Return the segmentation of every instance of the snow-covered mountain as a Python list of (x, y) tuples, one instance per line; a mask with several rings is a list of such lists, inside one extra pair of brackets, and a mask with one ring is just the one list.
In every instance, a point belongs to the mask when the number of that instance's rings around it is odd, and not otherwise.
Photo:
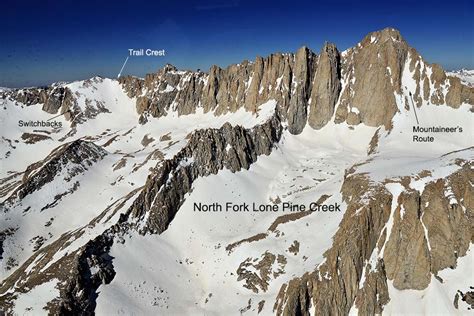
[(460, 78), (462, 83), (471, 87), (474, 86), (474, 70), (463, 69), (455, 71), (447, 72), (447, 75), (454, 76)]
[(170, 65), (144, 78), (122, 77), (117, 80), (96, 77), (83, 81), (56, 84), (46, 88), (1, 90), (0, 191), (0, 305), (7, 314), (61, 314), (222, 315), (245, 314), (279, 315), (374, 314), (461, 314), (472, 308), (472, 222), (474, 205), (473, 88), (436, 65), (430, 65), (392, 28), (369, 34), (353, 48), (340, 53), (335, 45), (326, 43), (318, 55), (304, 46), (294, 54), (275, 54), (223, 68), (213, 66), (208, 73), (179, 70)]

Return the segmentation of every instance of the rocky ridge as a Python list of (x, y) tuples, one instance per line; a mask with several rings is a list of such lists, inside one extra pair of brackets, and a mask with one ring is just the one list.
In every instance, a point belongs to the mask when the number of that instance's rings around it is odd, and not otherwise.
[[(185, 71), (179, 71), (169, 64), (156, 73), (148, 75), (143, 79), (128, 76), (118, 79), (130, 97), (136, 97), (137, 112), (145, 117), (149, 115), (156, 117), (166, 115), (170, 110), (182, 115), (193, 113), (200, 107), (205, 112), (214, 111), (216, 115), (235, 111), (241, 107), (253, 112), (270, 99), (277, 100), (279, 116), (288, 122), (290, 133), (299, 134), (307, 123), (313, 128), (318, 129), (322, 127), (333, 118), (336, 123), (346, 122), (350, 125), (364, 124), (370, 126), (383, 126), (387, 129), (391, 129), (391, 121), (396, 112), (401, 110), (397, 102), (397, 96), (402, 96), (407, 87), (402, 85), (403, 74), (410, 76), (408, 72), (413, 72), (413, 78), (416, 82), (416, 90), (413, 96), (416, 106), (420, 107), (423, 101), (428, 104), (440, 105), (445, 103), (451, 107), (457, 108), (462, 103), (474, 104), (474, 89), (461, 83), (459, 78), (446, 75), (439, 65), (426, 63), (416, 50), (410, 47), (397, 30), (388, 28), (381, 31), (370, 33), (357, 45), (341, 53), (334, 44), (325, 43), (319, 55), (304, 46), (294, 54), (273, 54), (264, 58), (258, 56), (254, 63), (246, 61), (223, 69), (213, 65), (208, 73)], [(405, 109), (410, 109), (411, 102), (407, 97), (402, 100)], [(407, 62), (410, 67), (405, 70)]]
[[(72, 89), (72, 85), (79, 83), (77, 82), (69, 83), (63, 82), (59, 82), (46, 87), (40, 87), (0, 90), (0, 99), (11, 99), (18, 106), (32, 106), (41, 105), (43, 111), (50, 114), (54, 114), (64, 116), (65, 120), (70, 121), (71, 128), (88, 120), (96, 117), (100, 113), (109, 111), (103, 106), (102, 101), (89, 99), (85, 98), (85, 105), (83, 109), (77, 102), (84, 96), (76, 90)], [(104, 77), (96, 76), (81, 82), (83, 88), (97, 89), (94, 85), (104, 82)]]
[[(176, 112), (180, 115), (189, 115), (201, 108), (204, 113), (211, 112), (217, 115), (233, 112), (240, 108), (256, 113), (260, 105), (272, 99), (276, 100), (278, 105), (277, 111), (282, 120), (287, 121), (290, 133), (299, 134), (307, 124), (316, 129), (320, 129), (333, 119), (335, 123), (345, 123), (352, 125), (382, 126), (391, 130), (391, 121), (396, 112), (411, 108), (411, 100), (403, 94), (409, 89), (401, 84), (404, 74), (414, 80), (416, 85), (412, 100), (417, 106), (446, 104), (457, 109), (462, 103), (474, 104), (474, 87), (466, 85), (456, 76), (446, 74), (438, 64), (427, 64), (414, 48), (410, 47), (397, 30), (388, 28), (369, 34), (357, 45), (341, 53), (334, 44), (325, 43), (318, 55), (305, 46), (293, 54), (276, 53), (266, 57), (257, 57), (254, 62), (245, 61), (223, 68), (212, 66), (207, 74), (201, 71), (182, 71), (169, 64), (155, 73), (147, 74), (144, 79), (131, 76), (124, 76), (117, 79), (130, 98), (136, 98), (136, 109), (142, 123), (147, 122), (147, 116), (158, 117), (165, 116), (171, 112)], [(26, 105), (43, 104), (43, 110), (49, 113), (65, 113), (65, 118), (76, 124), (94, 117), (95, 113), (87, 113), (77, 107), (76, 96), (64, 83), (45, 88), (34, 88), (0, 91), (2, 98), (11, 98)], [(94, 77), (84, 83), (100, 81), (101, 77)], [(103, 111), (100, 106), (92, 112)], [(401, 104), (397, 104), (397, 98), (401, 98)]]
[(34, 88), (15, 89), (4, 91), (2, 91), (2, 98), (10, 98), (18, 102), (27, 106), (31, 106), (37, 104), (42, 104), (42, 110), (50, 114), (65, 113), (66, 117), (68, 120), (72, 119), (69, 110), (74, 107), (75, 99), (70, 89), (61, 85), (51, 85), (53, 86)]
[[(382, 183), (374, 183), (364, 174), (349, 170), (341, 190), (348, 207), (343, 219), (335, 236), (333, 246), (324, 253), (325, 260), (314, 270), (292, 280), (282, 286), (274, 307), (274, 312), (279, 315), (310, 315), (311, 310), (323, 314), (334, 314), (347, 315), (352, 307), (360, 315), (372, 315), (382, 313), (385, 305), (390, 301), (387, 282), (392, 282), (395, 289), (423, 289), (433, 282), (431, 276), (448, 267), (455, 268), (458, 257), (465, 256), (473, 240), (472, 221), (474, 207), (472, 198), (474, 193), (468, 179), (474, 177), (472, 161), (455, 160), (460, 169), (446, 177), (428, 183), (422, 192), (412, 189), (409, 184), (418, 178), (430, 176), (427, 171), (413, 178), (387, 179)], [(398, 196), (387, 189), (387, 185), (396, 185), (404, 188)]]
[(43, 247), (31, 257), (0, 285), (0, 305), (12, 308), (11, 302), (16, 296), (7, 290), (14, 287), (16, 293), (23, 293), (37, 285), (57, 278), (60, 297), (48, 303), (48, 311), (53, 314), (74, 313), (74, 314), (93, 313), (95, 308), (98, 287), (102, 284), (108, 284), (114, 278), (113, 259), (108, 253), (113, 243), (122, 240), (121, 236), (137, 229), (140, 233), (161, 233), (166, 229), (183, 202), (185, 194), (191, 189), (193, 181), (199, 176), (214, 174), (225, 168), (235, 172), (243, 168), (248, 169), (251, 164), (256, 161), (259, 155), (269, 155), (275, 144), (279, 141), (283, 128), (276, 113), (265, 123), (248, 130), (238, 126), (234, 127), (227, 123), (219, 129), (196, 130), (190, 137), (188, 144), (174, 157), (159, 163), (156, 172), (150, 174), (146, 183), (128, 210), (121, 214), (119, 221), (80, 248), (61, 257), (56, 261), (52, 260), (55, 254), (67, 248), (71, 241), (79, 239), (87, 231), (87, 226), (63, 236), (47, 246)]
[[(276, 114), (265, 123), (248, 130), (238, 126), (233, 127), (228, 123), (217, 129), (198, 130), (192, 134), (187, 145), (172, 160), (165, 160), (156, 173), (150, 174), (144, 188), (128, 211), (136, 221), (142, 222), (141, 233), (159, 233), (164, 232), (181, 205), (185, 195), (191, 188), (193, 181), (198, 177), (203, 177), (216, 173), (224, 168), (234, 172), (249, 168), (251, 164), (257, 160), (258, 156), (270, 154), (274, 145), (279, 141), (283, 129), (279, 119)], [(145, 217), (147, 222), (142, 223)]]
[[(414, 80), (416, 89), (412, 95), (415, 107), (445, 104), (456, 109), (463, 103), (474, 104), (473, 88), (465, 86), (456, 78), (447, 76), (439, 66), (429, 65), (404, 41), (396, 30), (387, 29), (370, 34), (354, 48), (340, 53), (333, 44), (326, 43), (319, 55), (304, 47), (295, 54), (277, 54), (221, 69), (215, 65), (208, 73), (181, 71), (170, 65), (144, 78), (122, 77), (119, 82), (131, 98), (136, 98), (136, 110), (141, 115), (139, 123), (146, 124), (150, 117), (161, 117), (174, 112), (185, 116), (201, 110), (219, 115), (241, 109), (256, 112), (260, 105), (271, 99), (277, 100), (277, 111), (269, 121), (252, 129), (227, 124), (218, 129), (197, 130), (189, 136), (188, 144), (173, 157), (159, 163), (139, 190), (131, 206), (123, 210), (119, 221), (81, 247), (51, 264), (54, 255), (84, 234), (85, 228), (66, 234), (53, 243), (40, 249), (0, 285), (0, 304), (10, 306), (14, 296), (9, 290), (15, 285), (19, 294), (56, 277), (60, 280), (60, 297), (49, 304), (49, 311), (54, 314), (69, 313), (94, 313), (98, 287), (111, 281), (114, 277), (113, 260), (109, 254), (111, 245), (132, 229), (144, 234), (161, 233), (167, 229), (196, 178), (217, 173), (224, 168), (235, 172), (248, 168), (261, 155), (268, 155), (279, 141), (285, 125), (292, 134), (300, 134), (307, 124), (318, 130), (332, 120), (350, 125), (382, 126), (391, 130), (392, 118), (400, 108), (400, 97), (406, 110), (413, 106), (403, 80), (405, 75)], [(326, 261), (312, 271), (283, 285), (274, 308), (278, 314), (308, 314), (312, 308), (329, 313), (346, 314), (355, 306), (361, 314), (380, 313), (389, 301), (387, 282), (392, 282), (397, 289), (423, 289), (432, 281), (430, 276), (447, 267), (456, 267), (457, 258), (465, 254), (472, 240), (472, 189), (469, 185), (472, 174), (472, 164), (466, 161), (457, 161), (463, 168), (450, 176), (431, 183), (420, 193), (409, 186), (413, 178), (389, 179), (382, 183), (373, 183), (362, 173), (351, 170), (347, 173), (342, 190), (348, 208), (331, 248), (325, 253)], [(56, 149), (44, 162), (30, 166), (25, 173), (22, 184), (11, 197), (24, 197), (47, 183), (59, 172), (63, 161), (77, 163), (81, 171), (107, 154), (100, 146), (79, 140)], [(50, 88), (11, 90), (3, 94), (29, 106), (40, 103), (47, 113), (62, 113), (72, 108), (77, 116), (65, 117), (77, 124), (84, 121), (75, 119), (82, 110), (77, 107), (77, 98), (68, 87), (59, 85)], [(397, 196), (386, 189), (389, 183), (402, 186), (405, 192)], [(392, 256), (400, 252), (405, 256)]]
[(31, 165), (24, 171), (21, 183), (9, 196), (4, 203), (0, 204), (0, 208), (7, 210), (12, 204), (17, 202), (32, 193), (39, 190), (44, 186), (54, 180), (57, 175), (64, 174), (64, 178), (60, 179), (66, 183), (71, 182), (75, 176), (85, 171), (108, 154), (106, 151), (96, 144), (79, 139), (61, 146), (52, 151), (46, 158)]

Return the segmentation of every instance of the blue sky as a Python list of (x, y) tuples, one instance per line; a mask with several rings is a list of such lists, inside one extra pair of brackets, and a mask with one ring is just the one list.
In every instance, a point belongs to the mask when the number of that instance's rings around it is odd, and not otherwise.
[(0, 50), (0, 86), (16, 87), (48, 84), (57, 81), (67, 81), (87, 78), (96, 75), (116, 77), (128, 53), (128, 48), (146, 48), (165, 49), (167, 54), (161, 58), (131, 57), (122, 74), (142, 75), (155, 71), (166, 63), (171, 63), (182, 69), (208, 69), (213, 63), (222, 67), (248, 59), (253, 60), (257, 54), (264, 56), (274, 52), (292, 52), (305, 45), (318, 52), (325, 41), (334, 42), (341, 51), (354, 45), (368, 33), (388, 26), (398, 28), (410, 45), (416, 48), (428, 61), (441, 64), (445, 69), (474, 68), (474, 6), (473, 1), (334, 1), (241, 1), (237, 0), (181, 1), (79, 1), (21, 1), (3, 0), (0, 22), (2, 32)]

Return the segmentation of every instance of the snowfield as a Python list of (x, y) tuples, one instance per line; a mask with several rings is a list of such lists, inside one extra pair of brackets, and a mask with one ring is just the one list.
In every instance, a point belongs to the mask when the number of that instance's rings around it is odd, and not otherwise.
[[(406, 111), (401, 101), (415, 91), (415, 82), (406, 62), (403, 80), (404, 90), (397, 96), (399, 112), (393, 117), (393, 129), (332, 123), (334, 118), (319, 131), (306, 126), (300, 135), (291, 135), (286, 128), (269, 156), (261, 155), (249, 169), (234, 173), (226, 170), (196, 180), (168, 229), (160, 235), (141, 235), (133, 231), (114, 243), (110, 252), (116, 274), (111, 283), (99, 286), (96, 310), (97, 315), (253, 315), (274, 315), (273, 306), (281, 286), (294, 278), (315, 270), (325, 259), (324, 254), (331, 246), (347, 207), (340, 192), (347, 170), (353, 167), (372, 181), (382, 183), (384, 179), (415, 175), (425, 170), (431, 171), (431, 175), (410, 183), (411, 188), (422, 192), (427, 183), (447, 176), (460, 168), (454, 159), (474, 160), (473, 138), (474, 132), (472, 105), (463, 104), (457, 109), (424, 103), (416, 109), (421, 126), (461, 126), (464, 132), (455, 134), (433, 133), (435, 141), (430, 143), (413, 142), (413, 127), (416, 123), (413, 109)], [(8, 98), (0, 112), (0, 176), (1, 202), (7, 202), (15, 188), (20, 186), (29, 166), (44, 159), (58, 146), (78, 140), (87, 140), (104, 149), (104, 156), (89, 165), (66, 163), (54, 179), (15, 203), (5, 204), (0, 216), (0, 233), (14, 227), (13, 234), (4, 237), (0, 263), (0, 281), (10, 276), (38, 250), (73, 232), (84, 232), (55, 254), (50, 264), (75, 251), (118, 221), (120, 214), (128, 208), (144, 185), (151, 170), (177, 154), (188, 142), (188, 135), (197, 129), (218, 128), (227, 123), (250, 128), (264, 123), (275, 113), (276, 101), (271, 100), (260, 106), (257, 114), (241, 110), (217, 116), (198, 107), (195, 114), (180, 116), (174, 111), (161, 118), (149, 117), (147, 123), (139, 124), (135, 98), (129, 98), (116, 80), (93, 78), (89, 80), (64, 84), (78, 97), (78, 107), (83, 111), (91, 107), (102, 111), (74, 127), (62, 116), (55, 119), (65, 127), (52, 133), (35, 132), (48, 137), (33, 144), (21, 140), (25, 129), (18, 128), (18, 120), (47, 120), (55, 115), (41, 111), (40, 103), (26, 107)], [(441, 271), (442, 284), (434, 278), (424, 291), (398, 290), (389, 282), (390, 303), (384, 307), (384, 315), (419, 314), (461, 314), (465, 309), (454, 310), (452, 299), (458, 289), (472, 286), (472, 248), (465, 257), (459, 259), (458, 267)], [(308, 205), (321, 199), (327, 204), (339, 203), (342, 212), (315, 212), (290, 220), (282, 219), (291, 212), (197, 212), (194, 203), (272, 204), (285, 202)], [(59, 295), (56, 278), (17, 296), (14, 308), (17, 314), (45, 314), (45, 305)], [(257, 277), (264, 278), (258, 264), (274, 256), (264, 285), (246, 277), (244, 272), (254, 272)], [(396, 197), (404, 190), (400, 183), (387, 183), (386, 188)], [(472, 70), (452, 74), (473, 85)], [(378, 137), (374, 153), (367, 155), (375, 133)], [(35, 260), (27, 269), (34, 270)], [(392, 213), (397, 206), (394, 198)]]
[(450, 76), (452, 76), (459, 77), (463, 83), (469, 86), (474, 86), (474, 70), (460, 69), (462, 70), (453, 71), (445, 73)]
[[(203, 314), (212, 315), (235, 314), (246, 307), (251, 299), (253, 313), (257, 302), (266, 300), (263, 310), (262, 314), (272, 314), (273, 302), (282, 284), (293, 278), (313, 269), (323, 261), (323, 252), (329, 248), (344, 212), (330, 213), (316, 212), (299, 220), (279, 225), (277, 230), (261, 240), (242, 244), (229, 253), (225, 247), (238, 241), (267, 231), (277, 217), (287, 214), (282, 212), (248, 213), (231, 212), (201, 213), (194, 211), (194, 203), (204, 202), (225, 205), (228, 201), (237, 204), (246, 203), (269, 204), (274, 199), (307, 205), (325, 194), (332, 195), (325, 203), (340, 202), (341, 198), (339, 192), (345, 169), (365, 155), (366, 144), (351, 141), (373, 133), (373, 128), (362, 128), (353, 132), (345, 126), (329, 126), (318, 134), (308, 127), (299, 137), (285, 133), (282, 141), (271, 155), (262, 157), (246, 171), (235, 173), (225, 170), (214, 175), (198, 179), (167, 231), (160, 235), (142, 237), (134, 234), (122, 244), (113, 245), (112, 254), (116, 259), (117, 276), (109, 285), (101, 287), (97, 310), (98, 314), (136, 313)], [(261, 258), (266, 251), (283, 255), (287, 258), (283, 274), (272, 281), (267, 291), (255, 293), (243, 287), (244, 282), (237, 280), (236, 271), (241, 263), (248, 258)], [(331, 141), (329, 137), (317, 137), (336, 129), (335, 135), (342, 143)], [(299, 253), (293, 254), (288, 250), (296, 240), (299, 244)]]

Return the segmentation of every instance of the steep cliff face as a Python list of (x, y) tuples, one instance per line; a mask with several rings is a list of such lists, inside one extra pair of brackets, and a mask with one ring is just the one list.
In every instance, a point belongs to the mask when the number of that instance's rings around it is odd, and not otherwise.
[(435, 275), (443, 269), (456, 266), (457, 258), (465, 256), (472, 240), (470, 222), (474, 208), (471, 201), (474, 192), (472, 186), (468, 185), (468, 179), (474, 175), (471, 169), (473, 164), (465, 163), (462, 169), (445, 179), (442, 179), (429, 183), (421, 194), (415, 190), (408, 190), (399, 195), (399, 214), (395, 214), (393, 221), (393, 228), (386, 245), (384, 259), (388, 278), (393, 281), (393, 285), (398, 289), (425, 289), (431, 281), (431, 274)]
[[(426, 63), (416, 50), (410, 47), (397, 30), (387, 27), (386, 29), (368, 34), (358, 45), (340, 53), (334, 44), (325, 43), (319, 55), (304, 46), (294, 54), (275, 53), (267, 57), (257, 57), (254, 62), (246, 61), (223, 68), (212, 66), (208, 72), (181, 71), (169, 64), (155, 73), (148, 74), (143, 79), (126, 75), (118, 79), (128, 96), (136, 99), (136, 109), (142, 123), (146, 122), (147, 115), (162, 117), (173, 111), (180, 115), (188, 115), (200, 110), (220, 115), (236, 111), (241, 108), (255, 113), (261, 105), (272, 99), (277, 100), (279, 117), (287, 121), (291, 134), (299, 134), (308, 123), (313, 129), (320, 129), (332, 120), (337, 123), (346, 122), (350, 125), (382, 126), (391, 130), (392, 119), (397, 112), (410, 109), (412, 100), (416, 106), (446, 104), (457, 109), (462, 103), (474, 104), (474, 88), (463, 84), (458, 77), (447, 76), (439, 65)], [(78, 95), (72, 92), (71, 87), (63, 84), (47, 88), (14, 90), (1, 93), (27, 105), (43, 103), (43, 110), (49, 113), (65, 113), (67, 119), (77, 124), (85, 121), (104, 109), (100, 106), (90, 107), (89, 113), (77, 105)], [(407, 86), (409, 81), (414, 81), (414, 87)], [(92, 81), (103, 80), (94, 77)]]
[[(474, 104), (474, 88), (461, 83), (459, 78), (447, 76), (439, 66), (426, 63), (393, 28), (371, 33), (354, 47), (340, 53), (334, 44), (325, 43), (318, 55), (304, 46), (294, 54), (274, 54), (222, 68), (214, 66), (207, 72), (181, 71), (170, 65), (142, 78), (127, 76), (114, 80), (95, 77), (88, 80), (49, 87), (0, 91), (0, 96), (19, 114), (41, 105), (45, 121), (50, 115), (63, 113), (71, 129), (37, 130), (0, 139), (5, 159), (16, 160), (22, 150), (42, 149), (40, 158), (22, 160), (20, 169), (13, 163), (0, 182), (2, 219), (0, 226), (0, 256), (3, 279), (0, 285), (0, 305), (10, 313), (17, 301), (36, 288), (52, 283), (58, 297), (47, 300), (46, 309), (53, 314), (94, 314), (102, 290), (114, 280), (121, 295), (136, 293), (143, 284), (120, 288), (117, 275), (141, 269), (158, 277), (155, 288), (163, 283), (175, 290), (175, 311), (222, 313), (232, 311), (293, 315), (327, 314), (344, 315), (354, 311), (362, 315), (382, 314), (395, 298), (393, 290), (425, 290), (442, 279), (443, 270), (454, 269), (468, 252), (474, 236), (472, 222), (474, 205), (472, 149), (461, 133), (456, 139), (438, 137), (439, 144), (416, 147), (399, 141), (412, 129), (407, 113), (414, 106), (425, 109), (428, 117), (438, 111), (467, 128), (464, 117), (473, 113), (466, 104)], [(203, 234), (194, 236), (196, 213), (191, 220), (191, 233), (173, 232), (172, 221), (179, 220), (192, 194), (207, 182), (217, 184), (206, 188), (218, 198), (222, 193), (230, 201), (255, 198), (266, 208), (286, 202), (297, 204), (328, 201), (342, 205), (341, 217), (306, 211), (286, 214), (264, 213), (267, 218), (232, 217), (228, 212), (215, 226), (201, 220)], [(143, 263), (120, 271), (120, 264), (136, 254)], [(461, 294), (452, 301), (469, 300), (473, 292), (460, 287)], [(235, 293), (219, 293), (226, 284), (235, 285)], [(161, 245), (159, 263), (149, 252)], [(153, 297), (153, 311), (167, 311), (168, 306), (158, 309), (157, 297)], [(200, 239), (191, 251), (184, 239)], [(219, 231), (222, 221), (230, 221), (229, 231)], [(277, 104), (269, 118), (265, 103)], [(142, 253), (133, 247), (143, 244), (152, 246)], [(425, 171), (418, 168), (424, 163), (431, 165)], [(197, 294), (183, 298), (192, 288)], [(211, 288), (219, 302), (212, 302)], [(406, 172), (405, 166), (417, 166)], [(221, 304), (233, 309), (219, 309)]]
[(398, 108), (395, 99), (395, 93), (401, 93), (402, 70), (406, 60), (408, 45), (402, 38), (398, 31), (388, 28), (378, 32), (370, 33), (356, 46), (346, 51), (343, 57), (343, 74), (345, 82), (341, 95), (341, 100), (336, 113), (336, 122), (346, 121), (353, 126), (362, 122), (369, 126), (377, 126), (384, 125), (388, 130), (391, 120)]
[(295, 54), (273, 54), (265, 58), (259, 57), (252, 63), (247, 61), (222, 69), (216, 66), (212, 66), (208, 73), (185, 71), (179, 71), (170, 65), (166, 66), (155, 74), (146, 76), (144, 80), (133, 77), (123, 77), (119, 79), (130, 97), (137, 97), (137, 112), (145, 117), (149, 114), (155, 117), (160, 117), (171, 111), (175, 111), (180, 115), (194, 113), (199, 107), (206, 113), (211, 111), (216, 115), (220, 115), (235, 111), (243, 107), (246, 111), (256, 112), (261, 105), (272, 99), (277, 100), (279, 116), (288, 121), (289, 127), (293, 133), (299, 133), (307, 123), (307, 105), (311, 94), (312, 82), (315, 73), (317, 61), (317, 55), (304, 46)]
[[(311, 309), (323, 315), (328, 314), (344, 315), (348, 314), (359, 287), (359, 282), (364, 265), (369, 259), (383, 228), (390, 215), (390, 206), (392, 202), (392, 195), (384, 188), (371, 185), (368, 179), (361, 175), (352, 175), (345, 179), (342, 189), (343, 195), (349, 204), (338, 231), (333, 238), (333, 247), (324, 253), (325, 261), (319, 265), (315, 271), (307, 273), (300, 277), (294, 279), (282, 286), (273, 311), (279, 315), (310, 315)], [(370, 300), (372, 307), (380, 309), (387, 297), (379, 296), (380, 302), (370, 296)], [(377, 267), (377, 262), (371, 262), (373, 270)], [(374, 314), (376, 310), (373, 310), (367, 314)], [(383, 267), (378, 271), (384, 273)], [(378, 294), (384, 291), (377, 291)]]
[[(445, 72), (437, 65), (428, 65), (414, 49), (410, 47), (397, 30), (390, 28), (381, 31), (370, 33), (358, 44), (340, 54), (334, 44), (325, 44), (318, 56), (304, 46), (294, 54), (273, 54), (266, 58), (258, 57), (252, 64), (248, 61), (222, 69), (213, 65), (208, 74), (178, 71), (173, 66), (167, 66), (155, 74), (146, 76), (144, 80), (131, 77), (124, 77), (119, 79), (130, 96), (137, 96), (137, 110), (140, 114), (148, 113), (156, 117), (166, 115), (167, 111), (177, 111), (180, 116), (191, 113), (201, 106), (205, 112), (212, 111), (217, 115), (229, 112), (234, 112), (241, 107), (254, 112), (260, 105), (271, 99), (277, 100), (279, 115), (288, 122), (289, 129), (292, 134), (300, 134), (307, 123), (314, 129), (319, 129), (324, 126), (333, 118), (336, 123), (346, 122), (351, 125), (383, 126), (387, 129), (391, 129), (392, 119), (396, 113), (411, 106), (409, 98), (410, 88), (403, 81), (404, 75), (407, 79), (417, 81), (413, 93), (413, 100), (418, 107), (422, 105), (422, 99), (427, 104), (445, 104), (457, 108), (463, 103), (474, 104), (473, 89), (461, 83), (458, 78), (446, 76)], [(403, 99), (402, 104), (397, 103), (398, 95)]]
[(50, 87), (46, 87), (40, 88), (19, 90), (17, 93), (14, 93), (10, 90), (6, 91), (6, 95), (11, 95), (12, 98), (17, 101), (28, 106), (35, 104), (44, 104), (43, 109), (45, 111), (52, 114), (57, 113), (58, 109), (60, 108), (61, 104), (65, 98), (65, 96), (68, 92), (63, 87), (57, 86), (52, 86)]
[[(274, 54), (266, 58), (258, 57), (254, 63), (246, 61), (240, 64), (230, 66), (225, 69), (215, 66), (211, 67), (208, 73), (185, 71), (178, 71), (175, 67), (168, 65), (155, 74), (148, 75), (143, 79), (132, 77), (121, 77), (119, 80), (130, 97), (137, 97), (137, 112), (143, 116), (150, 115), (157, 118), (171, 111), (176, 111), (180, 116), (192, 113), (201, 108), (204, 113), (212, 112), (216, 115), (222, 115), (243, 108), (248, 111), (256, 112), (260, 105), (272, 99), (277, 100), (279, 117), (286, 118), (289, 112), (292, 118), (289, 124), (292, 129), (295, 124), (297, 130), (301, 130), (306, 121), (306, 106), (309, 96), (310, 84), (314, 71), (314, 62), (315, 56), (308, 48), (302, 48), (296, 56), (289, 54)], [(292, 107), (298, 114), (293, 114), (289, 109), (292, 92), (295, 96)]]
[(340, 54), (335, 45), (326, 43), (320, 53), (318, 67), (315, 76), (310, 100), (308, 122), (311, 127), (315, 129), (319, 129), (325, 126), (332, 118), (335, 110), (335, 106), (338, 99), (341, 87), (341, 59)]
[(64, 114), (67, 120), (72, 119), (75, 106), (75, 98), (71, 90), (62, 84), (57, 84), (47, 87), (18, 89), (1, 92), (2, 98), (10, 98), (19, 103), (29, 106), (40, 104), (42, 105), (42, 110), (51, 114)]
[[(12, 313), (15, 299), (23, 293), (27, 293), (29, 289), (53, 281), (58, 292), (58, 296), (43, 309), (54, 315), (61, 315), (65, 313), (84, 314), (90, 314), (94, 312), (95, 305), (96, 291), (100, 284), (109, 284), (115, 274), (112, 263), (112, 258), (107, 254), (113, 242), (112, 233), (120, 228), (116, 224), (102, 234), (87, 242), (79, 248), (71, 252), (64, 251), (70, 244), (72, 240), (79, 240), (86, 231), (84, 228), (65, 234), (50, 244), (42, 248), (32, 256), (9, 277), (2, 281), (0, 288), (1, 293), (0, 304), (6, 313)], [(7, 291), (8, 288), (15, 288), (15, 291)]]
[(467, 180), (473, 176), (472, 161), (457, 160), (451, 163), (459, 166), (458, 170), (446, 177), (433, 180), (427, 183), (421, 193), (412, 187), (414, 182), (424, 177), (430, 177), (430, 173), (426, 171), (413, 177), (402, 177), (398, 179), (387, 179), (380, 183), (374, 183), (365, 175), (350, 169), (342, 187), (342, 192), (348, 207), (334, 240), (333, 246), (324, 254), (325, 260), (316, 269), (283, 285), (277, 298), (274, 310), (277, 314), (290, 315), (309, 315), (311, 310), (323, 314), (348, 314), (351, 308), (361, 315), (380, 314), (390, 299), (387, 283), (391, 282), (395, 288), (401, 290), (410, 289), (423, 290), (432, 282), (439, 282), (431, 277), (447, 267), (456, 268), (457, 259), (466, 255), (468, 249), (473, 240), (471, 221), (473, 214), (472, 198), (474, 194), (472, 187)]
[(306, 124), (307, 118), (307, 103), (311, 92), (310, 88), (315, 68), (313, 60), (315, 59), (315, 55), (305, 47), (299, 49), (295, 55), (295, 61), (292, 82), (292, 92), (289, 105), (287, 118), (290, 132), (293, 134), (300, 134)]

